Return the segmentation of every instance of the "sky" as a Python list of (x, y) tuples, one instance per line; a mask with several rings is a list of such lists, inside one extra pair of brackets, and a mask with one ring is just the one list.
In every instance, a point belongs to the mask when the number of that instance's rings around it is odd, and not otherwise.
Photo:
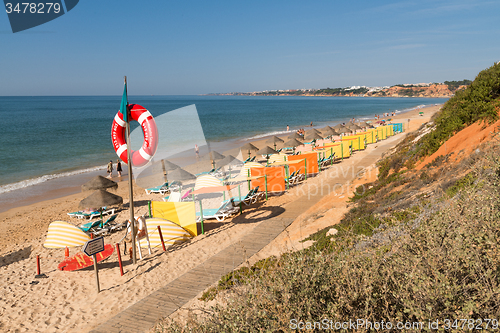
[(500, 1), (474, 0), (353, 1), (194, 1), (82, 0), (71, 11), (50, 22), (18, 33), (12, 33), (7, 14), (0, 12), (0, 96), (65, 95), (122, 95), (124, 75), (128, 77), (129, 95), (184, 95), (288, 89), (349, 87), (355, 85), (382, 86), (406, 83), (439, 82), (450, 80), (474, 79), (477, 74), (500, 60)]

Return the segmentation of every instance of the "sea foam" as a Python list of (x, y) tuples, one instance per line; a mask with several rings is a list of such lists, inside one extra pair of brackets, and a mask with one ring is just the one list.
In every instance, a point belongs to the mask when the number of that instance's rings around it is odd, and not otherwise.
[(83, 169), (67, 172), (46, 175), (13, 183), (0, 186), (0, 194), (29, 187), (32, 186), (43, 183), (50, 180), (66, 177), (87, 173), (95, 171), (104, 170), (106, 169), (106, 165), (102, 166), (99, 166)]

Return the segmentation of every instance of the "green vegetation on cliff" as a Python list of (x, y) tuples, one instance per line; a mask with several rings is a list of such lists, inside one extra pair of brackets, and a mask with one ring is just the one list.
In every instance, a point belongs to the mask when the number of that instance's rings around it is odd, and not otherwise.
[(436, 129), (425, 136), (420, 142), (420, 146), (418, 150), (418, 157), (429, 155), (437, 151), (444, 142), (456, 132), (473, 123), (480, 120), (490, 122), (494, 121), (498, 119), (498, 112), (500, 92), (500, 64), (496, 64), (491, 67), (480, 72), (476, 78), (467, 89), (458, 91), (443, 107), (441, 112), (435, 118)]

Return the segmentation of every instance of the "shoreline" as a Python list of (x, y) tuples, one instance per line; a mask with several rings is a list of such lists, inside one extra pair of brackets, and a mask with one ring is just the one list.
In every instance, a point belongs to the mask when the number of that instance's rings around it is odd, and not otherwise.
[[(2, 193), (0, 193), (0, 214), (14, 208), (25, 206), (47, 200), (61, 198), (66, 195), (79, 193), (81, 185), (97, 175), (107, 176), (105, 166), (99, 165), (98, 166), (90, 167), (83, 169), (76, 169), (71, 171), (40, 176), (14, 183), (1, 185), (0, 188), (6, 187), (22, 183), (36, 182), (36, 184), (26, 186)], [(274, 135), (279, 136), (287, 136), (299, 128), (310, 128), (309, 124), (305, 124), (289, 131), (274, 131), (256, 134), (249, 137), (239, 137), (221, 141), (214, 141), (210, 142), (211, 150), (230, 152), (235, 156), (238, 147), (244, 143), (251, 141), (259, 142), (268, 138)], [(333, 126), (349, 119), (346, 118), (337, 122), (320, 122), (312, 128), (320, 128), (327, 125)], [(418, 105), (410, 108), (396, 111), (396, 117), (415, 110), (422, 105)], [(127, 180), (127, 171), (126, 164), (124, 164), (124, 171), (122, 175), (123, 180)], [(356, 119), (363, 120), (373, 119), (373, 117), (357, 116)], [(424, 108), (435, 106), (436, 105), (424, 105)], [(40, 180), (45, 177), (51, 178), (47, 180)], [(116, 173), (113, 180), (117, 180)], [(384, 119), (388, 117), (382, 117), (379, 119)]]

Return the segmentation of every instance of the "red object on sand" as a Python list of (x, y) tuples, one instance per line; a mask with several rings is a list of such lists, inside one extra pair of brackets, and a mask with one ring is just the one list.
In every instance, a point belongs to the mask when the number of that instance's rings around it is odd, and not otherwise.
[(157, 226), (161, 242), (163, 250), (164, 251), (166, 251), (166, 247), (165, 246), (163, 237), (160, 225)]
[(122, 277), (124, 275), (122, 262), (121, 257), (120, 249), (119, 247), (119, 243), (116, 243), (116, 247), (118, 259), (120, 269), (120, 273)]
[(36, 258), (37, 260), (37, 275), (38, 275), (42, 274), (39, 272), (41, 271), (40, 268), (40, 258), (38, 254)]
[[(58, 269), (62, 271), (72, 271), (82, 269), (93, 265), (93, 259), (82, 252), (78, 252), (78, 253), (71, 257), (66, 258), (58, 265)], [(114, 250), (113, 246), (109, 244), (105, 244), (104, 251), (100, 252), (96, 254), (97, 262), (99, 262), (111, 256)]]

